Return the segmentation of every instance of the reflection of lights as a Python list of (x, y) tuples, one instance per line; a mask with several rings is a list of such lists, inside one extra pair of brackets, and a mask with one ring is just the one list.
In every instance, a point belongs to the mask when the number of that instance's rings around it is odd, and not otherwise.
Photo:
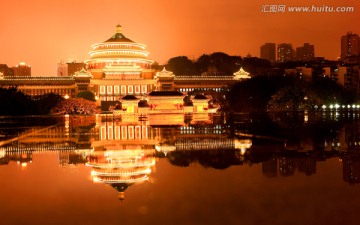
[(304, 121), (305, 123), (308, 122), (308, 114), (304, 114)]
[(165, 155), (169, 152), (177, 150), (176, 149), (176, 147), (175, 146), (161, 145), (156, 145), (155, 147), (156, 151), (165, 153)]
[(235, 139), (234, 141), (235, 147), (236, 149), (240, 149), (240, 154), (243, 155), (246, 153), (246, 149), (250, 148), (252, 145), (252, 140), (250, 139)]
[(247, 150), (246, 148), (241, 148), (240, 151), (240, 155), (243, 155), (241, 156), (245, 155), (245, 154)]
[(149, 175), (152, 171), (152, 168), (155, 164), (155, 158), (152, 151), (151, 154), (143, 149), (132, 149), (130, 150), (118, 150), (96, 151), (92, 151), (89, 156), (90, 161), (86, 165), (92, 167), (91, 175), (93, 182), (99, 183), (105, 183), (110, 185), (119, 191), (119, 199), (122, 200), (124, 199), (124, 192), (126, 188), (133, 184), (140, 182), (145, 181), (149, 179)]
[(26, 167), (27, 165), (27, 163), (21, 163), (22, 168), (23, 167)]

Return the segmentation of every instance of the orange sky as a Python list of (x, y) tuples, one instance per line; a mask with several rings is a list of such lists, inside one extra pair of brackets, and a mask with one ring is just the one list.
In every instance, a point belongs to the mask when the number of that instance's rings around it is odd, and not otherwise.
[[(301, 1), (285, 0), (224, 0), (220, 1), (200, 0), (148, 0), (89, 0), (85, 1), (75, 0), (14, 0), (1, 3), (0, 12), (0, 62), (12, 67), (22, 61), (32, 66), (32, 75), (56, 75), (56, 64), (61, 59), (75, 59), (80, 62), (87, 59), (92, 44), (104, 41), (113, 35), (117, 24), (121, 24), (125, 35), (134, 41), (146, 44), (150, 53), (150, 58), (162, 64), (172, 57), (184, 55), (195, 59), (204, 53), (211, 53), (219, 51), (232, 55), (246, 56), (249, 52), (252, 56), (259, 56), (260, 46), (266, 42), (284, 43), (292, 43), (295, 48), (307, 42), (315, 45), (315, 56), (324, 56), (329, 59), (336, 59), (340, 53), (340, 37), (350, 31), (360, 35), (360, 0), (305, 0)], [(275, 5), (283, 4), (287, 6), (320, 6), (324, 5), (333, 6), (354, 6), (355, 12), (349, 13), (264, 13), (260, 11), (264, 4)]]

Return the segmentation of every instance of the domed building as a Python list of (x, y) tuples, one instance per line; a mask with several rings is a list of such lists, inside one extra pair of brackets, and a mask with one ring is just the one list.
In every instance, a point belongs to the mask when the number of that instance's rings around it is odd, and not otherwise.
[(131, 95), (139, 96), (148, 93), (156, 88), (156, 81), (154, 78), (155, 72), (151, 68), (153, 61), (148, 58), (149, 53), (146, 49), (146, 45), (134, 42), (125, 36), (122, 32), (122, 27), (117, 24), (115, 34), (106, 41), (92, 45), (92, 50), (90, 53), (90, 59), (85, 62), (87, 66), (87, 70), (90, 71), (93, 77), (91, 81), (90, 89), (95, 93), (96, 97), (102, 101), (115, 101), (119, 100), (120, 96)]

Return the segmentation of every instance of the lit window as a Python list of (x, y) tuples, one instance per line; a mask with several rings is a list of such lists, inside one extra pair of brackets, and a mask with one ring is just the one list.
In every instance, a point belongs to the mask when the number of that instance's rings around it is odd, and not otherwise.
[(102, 85), (100, 87), (100, 94), (105, 94), (105, 87), (106, 86)]
[(107, 92), (108, 94), (112, 94), (112, 86), (107, 86)]
[(133, 93), (133, 87), (134, 86), (130, 85), (128, 87), (128, 93)]
[(142, 91), (140, 92), (144, 93), (147, 93), (147, 86), (146, 85), (142, 85), (142, 88), (141, 86)]
[(114, 86), (114, 94), (119, 94), (119, 86)]
[(126, 93), (126, 87), (127, 86), (123, 85), (121, 87), (121, 93), (124, 94)]
[(127, 139), (127, 127), (125, 126), (121, 126), (121, 135), (122, 139)]
[(128, 129), (128, 138), (130, 139), (134, 139), (134, 126), (129, 126)]
[(136, 85), (135, 88), (135, 93), (140, 93), (140, 85)]

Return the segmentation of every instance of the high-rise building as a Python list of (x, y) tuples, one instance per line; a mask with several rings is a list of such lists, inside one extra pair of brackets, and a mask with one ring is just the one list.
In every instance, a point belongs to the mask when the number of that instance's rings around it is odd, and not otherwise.
[(68, 76), (68, 67), (67, 63), (63, 60), (61, 60), (57, 65), (57, 76)]
[(13, 68), (14, 70), (14, 76), (31, 76), (31, 67), (30, 65), (26, 65), (26, 63), (22, 62), (20, 62), (19, 65), (18, 65)]
[(276, 60), (276, 44), (274, 43), (266, 43), (260, 47), (260, 58), (268, 60), (272, 62), (275, 62)]
[(292, 61), (294, 57), (294, 51), (292, 45), (293, 44), (285, 43), (281, 43), (280, 45), (279, 43), (277, 50), (278, 56), (277, 61), (279, 62), (283, 62)]
[(360, 39), (358, 35), (351, 32), (348, 32), (347, 34), (341, 37), (341, 59), (345, 59), (352, 56), (360, 56)]
[(4, 76), (13, 76), (14, 74), (14, 69), (10, 67), (9, 67), (5, 64), (0, 64), (0, 74), (2, 74)]
[(62, 60), (57, 64), (57, 76), (72, 76), (77, 72), (81, 71), (81, 70), (86, 68), (86, 64), (83, 62), (77, 62), (74, 60), (69, 60), (65, 62), (66, 61)]
[(303, 43), (305, 44), (301, 47), (297, 47), (296, 50), (296, 60), (303, 61), (309, 61), (314, 59), (315, 55), (314, 45), (310, 45), (309, 43)]
[(69, 76), (73, 75), (77, 72), (81, 71), (81, 70), (86, 68), (86, 64), (84, 62), (80, 62), (72, 61), (71, 62), (67, 62), (67, 71)]

